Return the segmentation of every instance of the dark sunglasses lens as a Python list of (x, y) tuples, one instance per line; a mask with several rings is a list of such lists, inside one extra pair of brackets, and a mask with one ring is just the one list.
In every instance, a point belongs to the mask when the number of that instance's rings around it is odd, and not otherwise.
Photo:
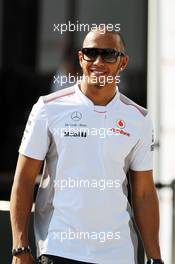
[(83, 52), (83, 56), (84, 60), (89, 61), (95, 61), (98, 56), (100, 55), (104, 61), (104, 62), (111, 63), (115, 63), (117, 60), (118, 56), (121, 56), (120, 53), (113, 49), (108, 48), (108, 49), (89, 48), (83, 48), (82, 51)]
[(104, 50), (103, 50), (102, 54), (101, 54), (104, 61), (106, 62), (113, 63), (117, 61), (117, 58), (116, 51), (112, 49), (106, 49)]
[(97, 59), (98, 54), (98, 50), (94, 48), (85, 48), (87, 49), (83, 49), (82, 51), (84, 55), (84, 59), (88, 61), (95, 61), (96, 57)]

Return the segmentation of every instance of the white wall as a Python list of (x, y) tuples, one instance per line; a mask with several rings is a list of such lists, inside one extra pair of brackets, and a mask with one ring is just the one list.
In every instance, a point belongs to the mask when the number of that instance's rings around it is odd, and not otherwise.
[[(156, 150), (155, 167), (155, 180), (164, 183), (170, 183), (175, 177), (175, 156), (174, 152), (175, 148), (175, 19), (174, 15), (175, 5), (175, 0), (149, 0), (149, 16), (148, 31), (149, 32), (148, 43), (148, 105), (153, 117), (157, 136), (157, 140), (160, 144), (160, 148)], [(166, 264), (174, 264), (171, 259), (172, 251), (172, 191), (168, 188), (159, 191), (161, 223), (160, 230), (160, 235), (162, 254)]]
[[(160, 152), (160, 170), (161, 172), (160, 177), (163, 182), (169, 183), (175, 176), (175, 156), (174, 152), (175, 148), (175, 18), (174, 14), (175, 6), (175, 0), (160, 0), (160, 45), (161, 49), (160, 66), (160, 82), (161, 92), (160, 96), (161, 114), (161, 118), (160, 123), (161, 127), (160, 134), (161, 145)], [(172, 193), (164, 190), (164, 201), (162, 207), (162, 243), (164, 252), (169, 262), (172, 258), (168, 255), (171, 249), (172, 230), (171, 225), (172, 216), (171, 212), (172, 198)]]

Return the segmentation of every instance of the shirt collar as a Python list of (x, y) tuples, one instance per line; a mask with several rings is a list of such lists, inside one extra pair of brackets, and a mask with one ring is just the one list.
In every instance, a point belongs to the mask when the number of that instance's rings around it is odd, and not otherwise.
[(117, 103), (118, 104), (120, 96), (120, 93), (118, 88), (116, 85), (116, 93), (114, 97), (112, 99), (107, 105), (103, 106), (99, 105), (95, 105), (80, 89), (80, 84), (78, 83), (76, 84), (75, 85), (75, 92), (82, 102), (93, 110), (97, 112), (104, 113), (108, 111), (114, 107), (115, 107)]

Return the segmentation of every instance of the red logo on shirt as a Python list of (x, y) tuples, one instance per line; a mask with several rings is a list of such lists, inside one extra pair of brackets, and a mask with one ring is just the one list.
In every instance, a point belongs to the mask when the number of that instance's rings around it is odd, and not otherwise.
[(123, 127), (124, 129), (126, 125), (124, 121), (120, 119), (118, 119), (116, 123), (117, 127), (118, 128), (113, 128), (109, 129), (115, 133), (115, 134), (119, 134), (121, 135), (128, 136), (129, 138), (130, 135), (131, 134), (123, 130)]
[(121, 129), (115, 128), (111, 128), (110, 130), (114, 132), (116, 134), (120, 134), (126, 136), (128, 136), (129, 138), (130, 135), (131, 134)]
[(117, 127), (120, 127), (118, 128), (123, 129), (125, 126), (125, 122), (123, 120), (119, 119), (118, 121), (117, 119)]

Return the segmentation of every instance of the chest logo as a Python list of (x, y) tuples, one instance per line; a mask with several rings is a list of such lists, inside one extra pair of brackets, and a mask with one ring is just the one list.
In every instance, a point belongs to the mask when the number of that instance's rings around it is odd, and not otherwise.
[(82, 118), (82, 114), (80, 112), (76, 111), (71, 114), (71, 119), (75, 121), (80, 121)]
[(123, 120), (119, 119), (118, 121), (117, 119), (116, 125), (117, 123), (117, 127), (121, 129), (125, 128), (125, 122)]
[(127, 136), (129, 137), (130, 135), (131, 134), (126, 131), (122, 129), (124, 129), (126, 125), (125, 121), (121, 120), (123, 119), (118, 119), (115, 124), (116, 124), (117, 128), (113, 128), (109, 129), (114, 132), (113, 133), (120, 135)]

